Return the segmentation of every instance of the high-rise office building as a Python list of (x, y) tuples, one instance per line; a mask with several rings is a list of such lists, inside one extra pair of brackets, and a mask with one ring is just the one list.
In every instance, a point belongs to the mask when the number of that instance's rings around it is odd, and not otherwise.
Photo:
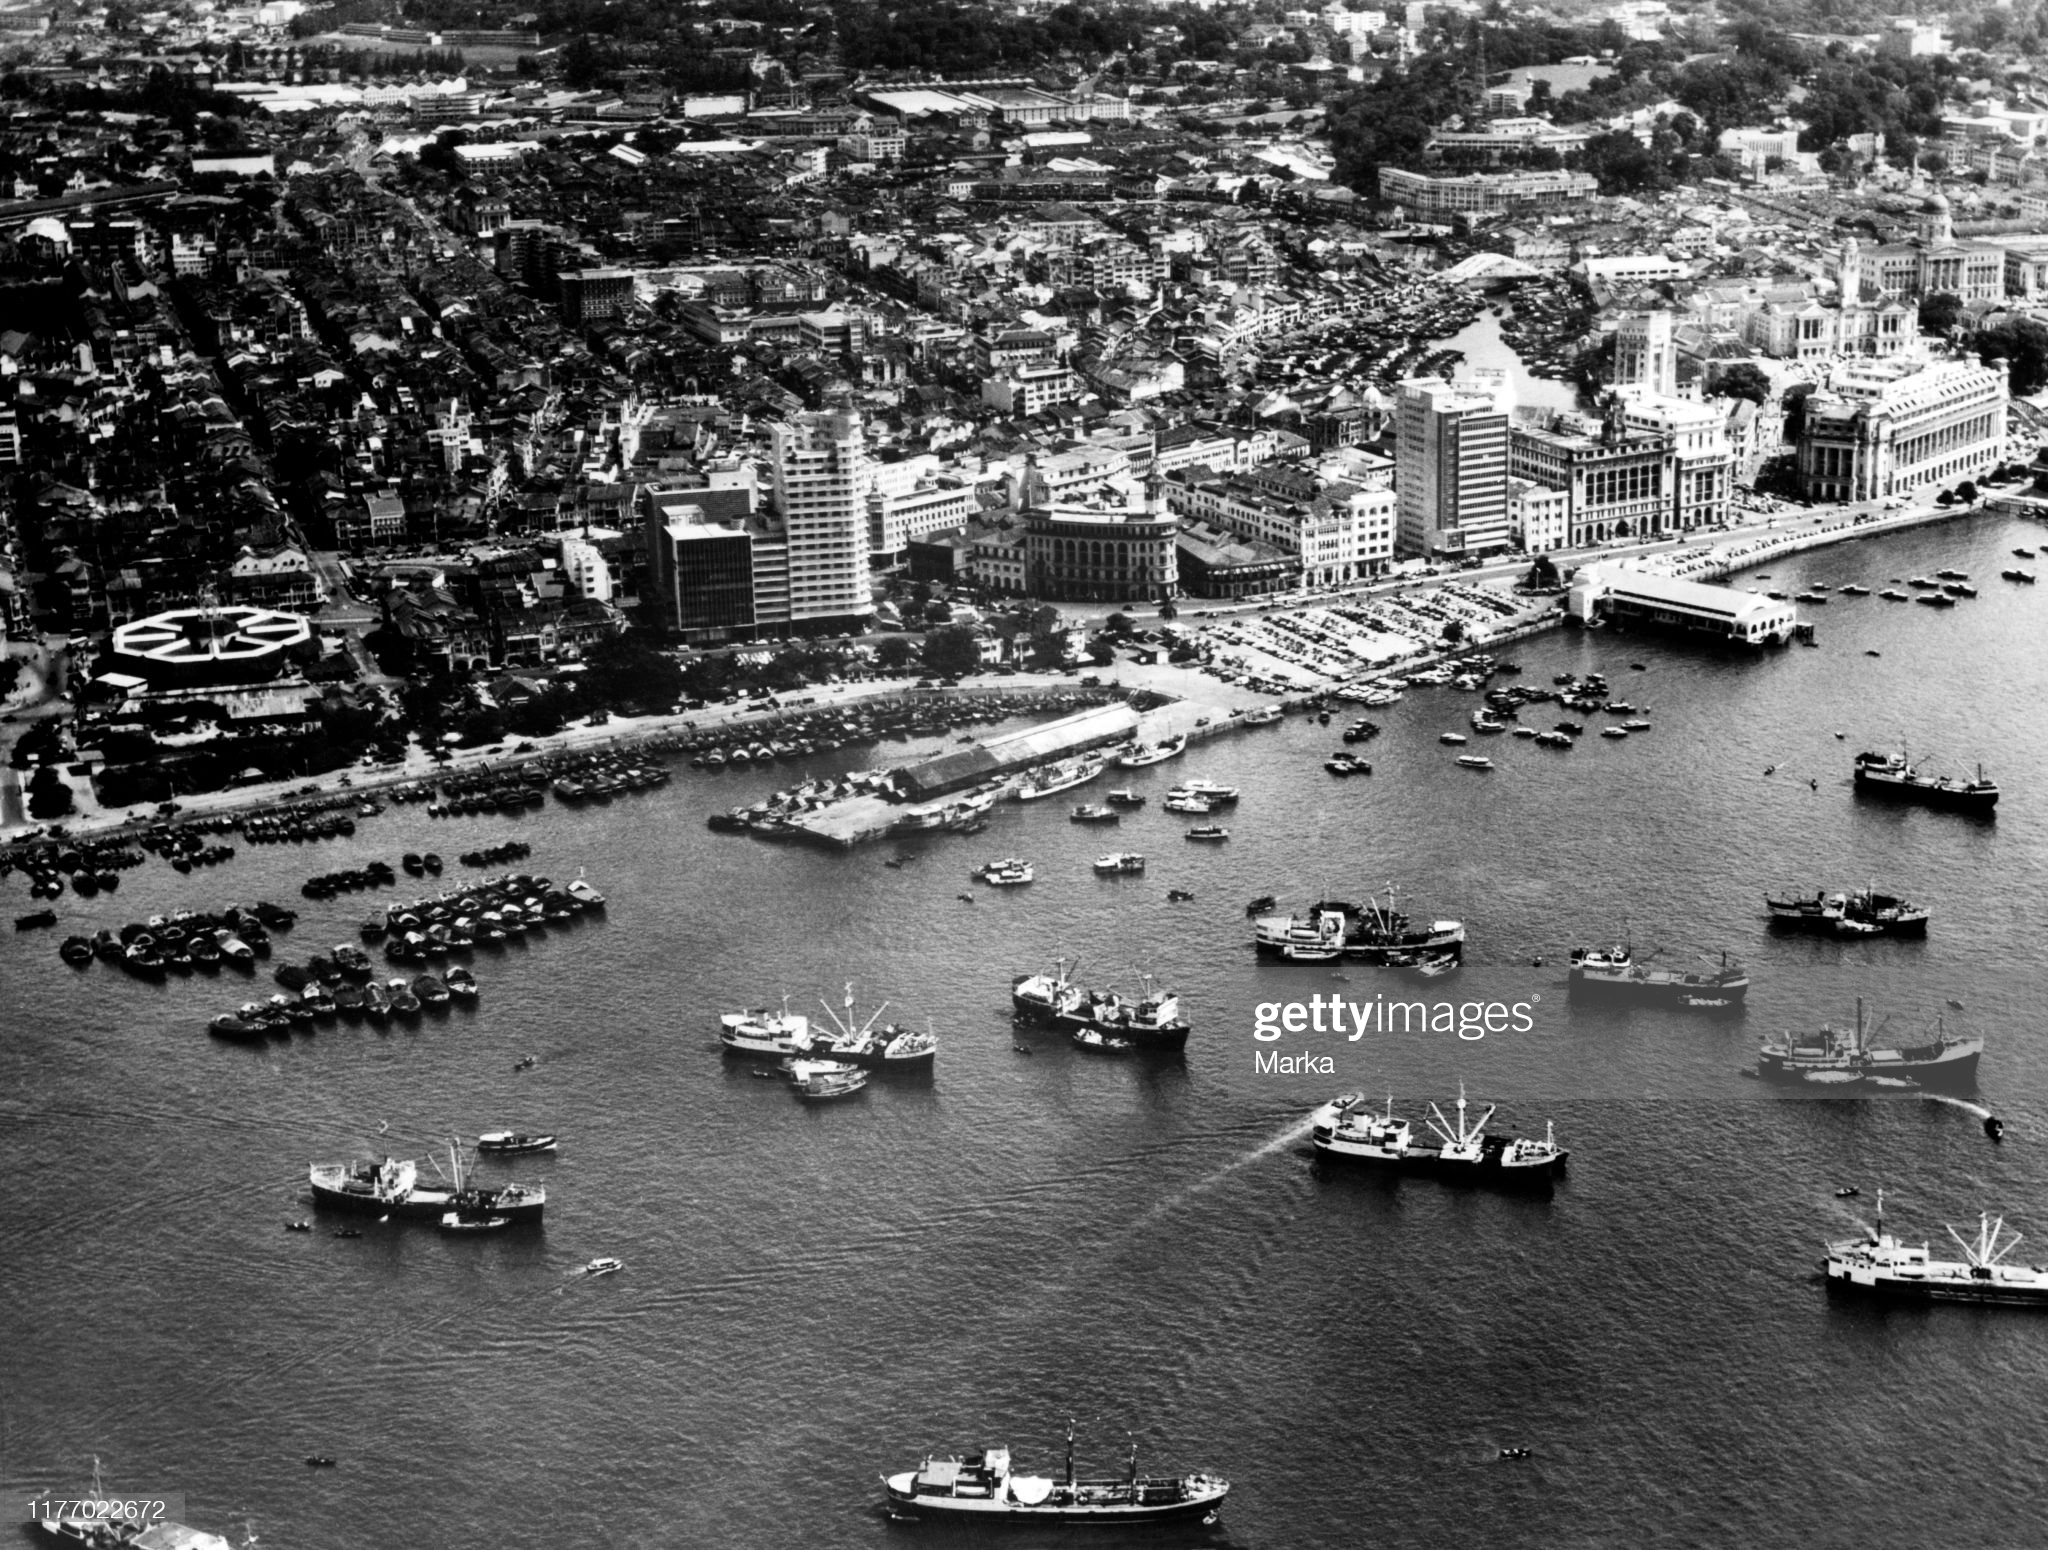
[(863, 629), (874, 613), (867, 568), (869, 541), (867, 456), (860, 416), (849, 410), (832, 409), (805, 415), (773, 426), (771, 479), (775, 506), (787, 535), (790, 622), (796, 629)]
[(1508, 548), (1511, 542), (1507, 493), (1509, 392), (1503, 376), (1495, 373), (1446, 381), (1433, 377), (1406, 380), (1398, 386), (1396, 484), (1398, 503), (1397, 548), (1402, 555), (1459, 557)]
[(1619, 320), (1616, 337), (1614, 386), (1618, 387), (1638, 387), (1668, 398), (1676, 396), (1676, 354), (1672, 334), (1672, 314), (1666, 310), (1626, 313)]

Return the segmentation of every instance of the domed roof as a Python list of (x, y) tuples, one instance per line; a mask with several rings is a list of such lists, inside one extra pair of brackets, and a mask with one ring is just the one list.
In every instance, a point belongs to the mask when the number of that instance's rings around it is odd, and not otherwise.
[(1938, 192), (1931, 195), (1926, 201), (1923, 208), (1927, 213), (1947, 213), (1950, 209), (1950, 203), (1946, 196)]
[(43, 216), (30, 221), (25, 230), (25, 235), (42, 238), (62, 247), (69, 248), (71, 243), (68, 231), (62, 222), (53, 216)]

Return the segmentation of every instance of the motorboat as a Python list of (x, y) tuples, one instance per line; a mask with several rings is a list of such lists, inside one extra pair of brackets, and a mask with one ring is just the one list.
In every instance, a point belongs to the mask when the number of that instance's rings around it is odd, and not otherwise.
[(1491, 771), (1494, 767), (1493, 761), (1489, 757), (1473, 755), (1462, 755), (1455, 761), (1459, 766), (1467, 769)]
[(1097, 825), (1116, 824), (1120, 822), (1120, 814), (1114, 809), (1102, 804), (1079, 804), (1070, 811), (1070, 822), (1082, 824), (1093, 824)]
[(1117, 764), (1123, 768), (1139, 768), (1167, 761), (1183, 753), (1187, 744), (1187, 735), (1183, 733), (1163, 740), (1153, 745), (1135, 745), (1117, 755)]
[(590, 1277), (601, 1277), (615, 1274), (624, 1269), (624, 1261), (614, 1257), (597, 1257), (582, 1266), (581, 1270), (584, 1275)]
[(1095, 871), (1102, 874), (1120, 875), (1141, 874), (1145, 869), (1145, 857), (1136, 853), (1112, 853), (1097, 858), (1093, 864)]
[(503, 1155), (519, 1155), (556, 1151), (558, 1144), (558, 1137), (552, 1133), (531, 1135), (506, 1131), (494, 1131), (479, 1135), (476, 1148), (480, 1154)]
[(1226, 841), (1229, 837), (1229, 831), (1225, 826), (1211, 824), (1193, 827), (1186, 832), (1186, 838), (1191, 841), (1214, 842)]

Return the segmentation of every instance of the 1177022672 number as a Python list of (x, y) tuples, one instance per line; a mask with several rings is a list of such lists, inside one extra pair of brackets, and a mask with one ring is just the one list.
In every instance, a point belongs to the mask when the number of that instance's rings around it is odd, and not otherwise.
[(73, 1497), (45, 1493), (28, 1500), (28, 1515), (31, 1520), (48, 1523), (67, 1522), (130, 1526), (140, 1529), (183, 1519), (183, 1502), (181, 1493), (157, 1492), (131, 1495), (100, 1495)]

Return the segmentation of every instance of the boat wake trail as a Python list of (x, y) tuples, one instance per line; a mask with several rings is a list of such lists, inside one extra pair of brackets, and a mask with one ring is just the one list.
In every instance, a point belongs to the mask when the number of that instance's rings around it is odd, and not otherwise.
[(1922, 1094), (1929, 1101), (1941, 1103), (1961, 1109), (1981, 1120), (1987, 1120), (1994, 1117), (1990, 1109), (1982, 1105), (1948, 1095), (1932, 1093)]
[(1275, 1153), (1292, 1147), (1308, 1135), (1313, 1125), (1313, 1115), (1291, 1123), (1267, 1141), (1227, 1162), (1200, 1180), (1155, 1205), (1134, 1225), (1142, 1227), (1178, 1208), (1193, 1198), (1205, 1192), (1232, 1174)]

